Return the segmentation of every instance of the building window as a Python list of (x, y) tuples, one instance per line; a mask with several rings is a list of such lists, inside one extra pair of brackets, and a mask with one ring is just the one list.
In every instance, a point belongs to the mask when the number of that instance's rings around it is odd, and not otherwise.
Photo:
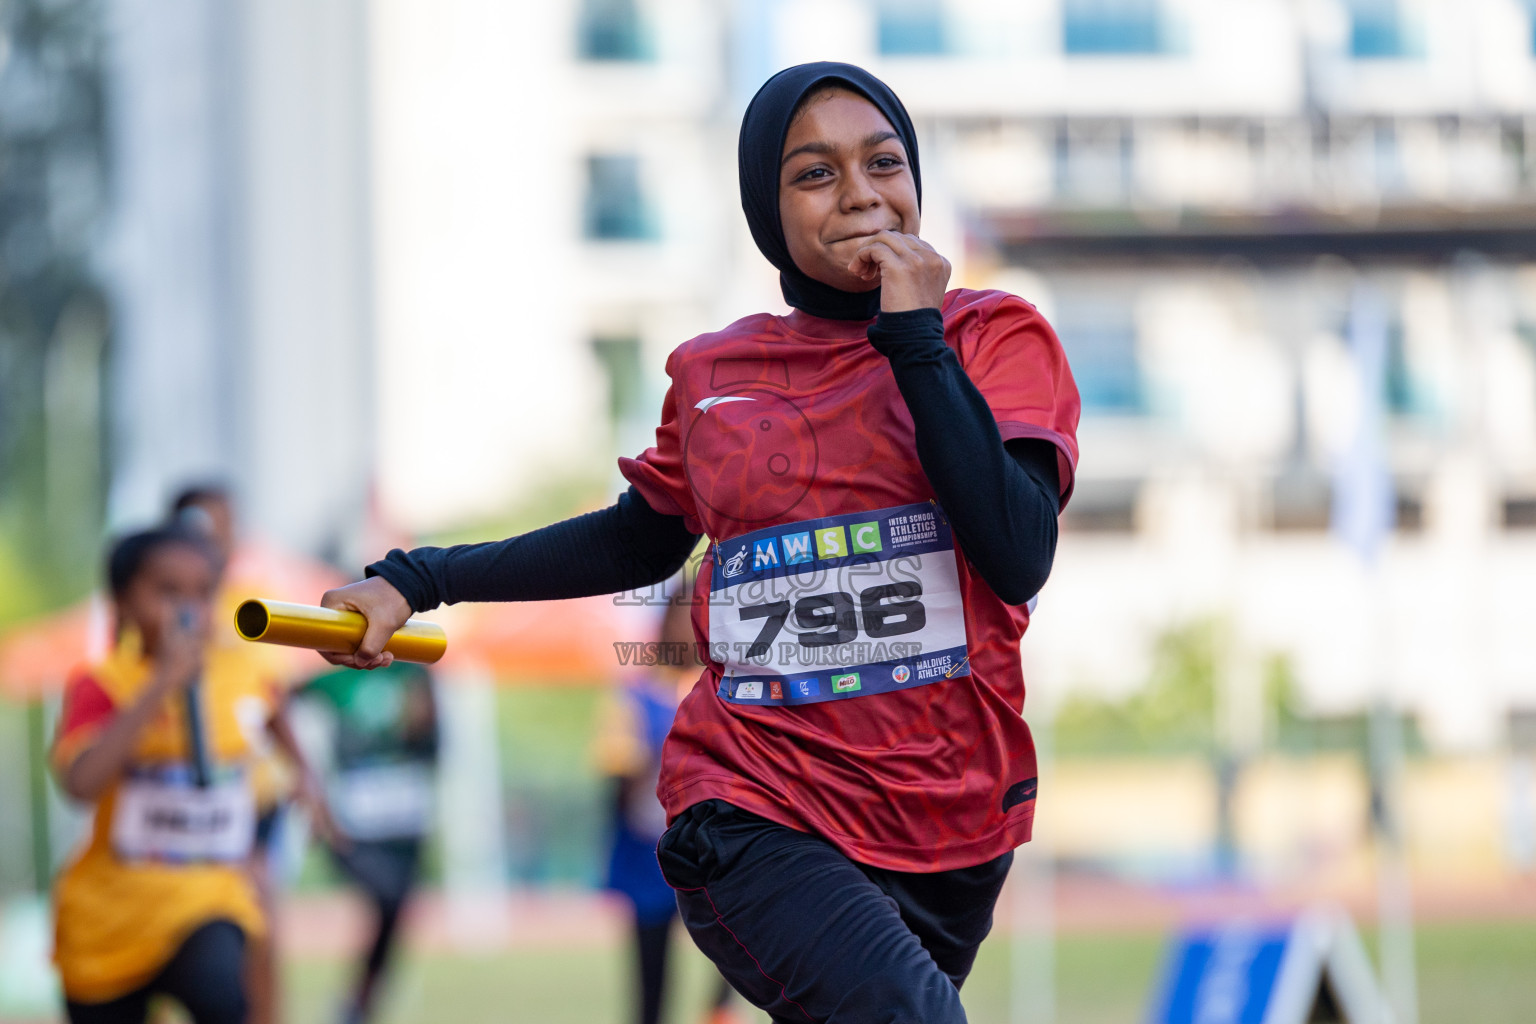
[(1058, 124), (1053, 157), (1054, 192), (1060, 199), (1090, 206), (1116, 206), (1126, 201), (1134, 185), (1134, 139), (1129, 125), (1115, 121), (1064, 121)]
[(579, 16), (578, 32), (579, 52), (583, 59), (597, 61), (646, 61), (652, 59), (653, 52), (647, 27), (635, 0), (583, 0)]
[(1394, 320), (1388, 327), (1387, 358), (1383, 383), (1387, 411), (1393, 416), (1405, 418), (1432, 419), (1438, 411), (1437, 397), (1430, 380), (1411, 356), (1402, 322)]
[(1132, 533), (1136, 526), (1136, 510), (1141, 484), (1134, 480), (1107, 480), (1079, 479), (1075, 486), (1072, 501), (1061, 517), (1062, 528), (1068, 531), (1086, 533)]
[(635, 155), (591, 155), (587, 161), (587, 191), (585, 205), (585, 234), (590, 240), (648, 240), (657, 237), (655, 224), (641, 187), (639, 160)]
[(1416, 57), (1423, 55), (1423, 40), (1417, 26), (1405, 15), (1398, 0), (1349, 0), (1350, 30), (1350, 53), (1352, 57), (1370, 59)]
[(609, 386), (609, 408), (611, 421), (616, 427), (645, 414), (644, 399), (645, 372), (641, 357), (641, 343), (637, 337), (599, 337), (592, 340), (593, 351), (603, 366)]
[(1078, 387), (1084, 413), (1104, 415), (1141, 415), (1147, 412), (1144, 377), (1137, 350), (1137, 335), (1133, 311), (1129, 303), (1115, 296), (1096, 293), (1072, 298), (1063, 295), (1058, 303), (1055, 324)]
[(1277, 532), (1322, 532), (1329, 529), (1333, 496), (1330, 478), (1321, 470), (1298, 463), (1286, 468), (1272, 481), (1270, 496), (1270, 527)]
[(1373, 157), (1376, 186), (1381, 195), (1389, 197), (1399, 196), (1406, 191), (1406, 178), (1402, 153), (1395, 124), (1389, 121), (1375, 123)]
[(947, 52), (946, 28), (942, 5), (938, 0), (881, 0), (878, 6), (878, 46), (880, 54), (890, 56), (917, 56), (938, 55)]
[(1504, 499), (1502, 503), (1502, 524), (1507, 529), (1518, 529), (1527, 530), (1536, 529), (1536, 497), (1511, 496)]
[(1421, 489), (1408, 487), (1400, 480), (1395, 483), (1395, 502), (1394, 525), (1397, 532), (1410, 533), (1421, 533), (1424, 527), (1424, 501)]
[(1143, 55), (1164, 53), (1168, 50), (1165, 28), (1159, 12), (1157, 0), (1062, 0), (1063, 50), (1070, 55)]

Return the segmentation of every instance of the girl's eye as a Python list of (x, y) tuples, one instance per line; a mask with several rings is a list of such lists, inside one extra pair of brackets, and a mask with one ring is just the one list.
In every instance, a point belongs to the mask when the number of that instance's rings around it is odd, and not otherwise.
[(884, 170), (890, 170), (895, 169), (901, 166), (901, 161), (893, 156), (879, 156), (873, 161), (871, 166), (875, 169)]
[(818, 179), (830, 173), (823, 167), (814, 167), (803, 172), (793, 180), (797, 181), (795, 182)]

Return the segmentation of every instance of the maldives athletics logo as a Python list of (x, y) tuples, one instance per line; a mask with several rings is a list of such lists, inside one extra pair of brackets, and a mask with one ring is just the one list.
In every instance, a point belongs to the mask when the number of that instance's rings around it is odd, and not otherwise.
[(911, 670), (906, 664), (899, 664), (892, 669), (891, 673), (893, 681), (898, 684), (904, 684), (911, 678)]

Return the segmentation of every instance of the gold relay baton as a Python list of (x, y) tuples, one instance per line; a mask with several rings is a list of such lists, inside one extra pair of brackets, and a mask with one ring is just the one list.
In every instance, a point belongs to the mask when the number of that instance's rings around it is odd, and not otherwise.
[[(250, 599), (240, 604), (235, 613), (235, 629), (244, 640), (311, 649), (327, 653), (353, 653), (364, 636), (368, 620), (360, 613), (270, 600)], [(384, 649), (398, 660), (428, 664), (437, 662), (447, 650), (447, 636), (441, 626), (424, 620), (410, 619), (391, 636)]]

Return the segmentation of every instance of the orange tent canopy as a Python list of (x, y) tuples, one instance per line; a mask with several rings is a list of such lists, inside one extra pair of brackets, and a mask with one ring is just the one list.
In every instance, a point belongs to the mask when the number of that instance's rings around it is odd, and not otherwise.
[[(62, 611), (18, 625), (0, 635), (0, 692), (14, 699), (35, 699), (59, 691), (75, 669), (103, 657), (111, 643), (111, 613), (109, 600), (98, 593)], [(231, 560), (222, 597), (237, 594), (316, 603), (323, 592), (346, 581), (326, 564), (261, 541), (242, 543)], [(230, 618), (234, 610), (220, 607), (216, 614)], [(315, 671), (324, 665), (316, 659)]]
[(602, 596), (561, 601), (497, 604), (470, 604), (455, 606), (426, 616), (444, 625), (450, 640), (442, 666), (449, 671), (477, 671), (491, 674), (506, 683), (529, 680), (578, 684), (612, 680), (618, 668), (614, 642), (622, 638), (623, 617), (610, 597)]
[(0, 637), (0, 693), (17, 700), (31, 700), (58, 690), (75, 668), (89, 660), (92, 654), (104, 651), (109, 628), (106, 602), (96, 598), (88, 598), (63, 611), (16, 626)]
[[(556, 602), (457, 605), (425, 616), (442, 624), (449, 634), (448, 652), (440, 666), (448, 674), (467, 672), (488, 674), (505, 684), (532, 681), (581, 685), (611, 680), (621, 671), (614, 644), (617, 640), (654, 639), (649, 634), (630, 636), (630, 627), (647, 619), (603, 596)], [(110, 605), (98, 594), (58, 613), (17, 626), (0, 636), (0, 693), (16, 699), (33, 699), (59, 691), (75, 668), (103, 656), (110, 642)], [(239, 601), (254, 597), (317, 604), (324, 591), (345, 582), (335, 570), (321, 562), (258, 542), (240, 547), (228, 570), (219, 616), (229, 618)], [(297, 679), (323, 670), (326, 664), (313, 652), (286, 649), (285, 673)]]

